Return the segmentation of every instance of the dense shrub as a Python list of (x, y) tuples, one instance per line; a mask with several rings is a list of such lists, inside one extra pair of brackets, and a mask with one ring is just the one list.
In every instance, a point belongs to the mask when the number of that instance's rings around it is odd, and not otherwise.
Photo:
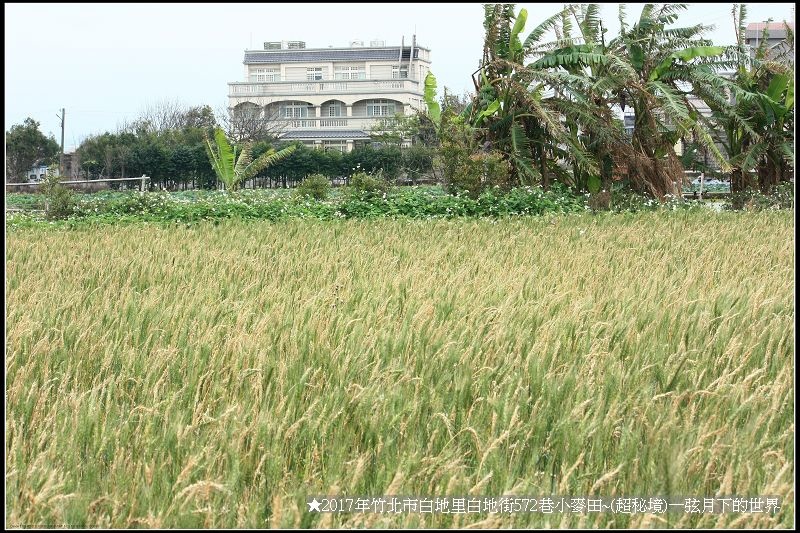
[(510, 189), (510, 168), (508, 163), (501, 153), (497, 152), (471, 154), (467, 157), (458, 159), (447, 165), (448, 170), (447, 181), (447, 190), (453, 194), (465, 193), (474, 198), (479, 196), (484, 191), (491, 188), (499, 188), (505, 190)]
[(612, 193), (607, 190), (601, 190), (594, 193), (590, 193), (588, 200), (588, 206), (594, 211), (605, 211), (611, 209)]
[[(663, 202), (653, 197), (634, 192), (629, 189), (615, 186), (612, 191), (610, 198), (610, 209), (615, 212), (636, 212), (663, 208), (672, 210), (693, 208), (703, 204), (698, 201), (686, 200), (681, 196), (666, 195)], [(590, 198), (587, 204), (594, 209), (593, 202)]]
[(49, 171), (42, 185), (42, 191), (44, 194), (44, 214), (46, 219), (51, 220), (63, 219), (68, 217), (73, 214), (75, 207), (75, 199), (72, 192), (65, 187), (60, 183), (60, 179), (54, 172)]
[(45, 204), (45, 217), (49, 220), (53, 220), (64, 219), (73, 214), (75, 207), (75, 200), (72, 192), (62, 185), (55, 185), (49, 190)]
[(439, 162), (442, 168), (446, 191), (454, 194), (465, 193), (475, 199), (488, 189), (497, 188), (508, 190), (511, 186), (511, 167), (501, 152), (478, 146), (475, 136), (475, 130), (463, 122), (460, 117), (454, 117), (443, 125)]
[(794, 208), (794, 184), (790, 182), (784, 182), (777, 185), (770, 194), (764, 194), (757, 190), (750, 189), (740, 192), (732, 194), (724, 207), (729, 210), (750, 210), (757, 211), (767, 209), (790, 209)]
[(402, 154), (400, 149), (395, 146), (387, 146), (379, 148), (374, 148), (370, 146), (363, 146), (355, 149), (348, 153), (343, 154), (342, 159), (342, 164), (347, 174), (355, 169), (360, 169), (365, 172), (373, 174), (381, 172), (384, 177), (389, 180), (393, 180), (398, 177), (402, 168)]
[(357, 172), (349, 178), (349, 183), (351, 195), (363, 199), (367, 199), (384, 196), (390, 188), (390, 184), (383, 176), (380, 172), (375, 175), (370, 174), (366, 172)]
[(296, 195), (300, 197), (306, 197), (318, 200), (323, 200), (327, 198), (331, 187), (329, 178), (321, 174), (312, 174), (304, 179), (298, 186), (296, 189)]
[[(499, 187), (488, 188), (476, 196), (465, 193), (449, 194), (440, 187), (413, 187), (389, 188), (387, 182), (365, 173), (357, 173), (354, 177), (355, 186), (346, 194), (331, 195), (330, 199), (320, 200), (286, 191), (243, 190), (233, 194), (203, 191), (172, 193), (107, 192), (81, 196), (68, 220), (67, 224), (111, 224), (140, 221), (190, 223), (231, 218), (277, 220), (304, 218), (323, 220), (351, 218), (404, 217), (418, 219), (477, 217), (531, 216), (589, 211), (589, 195), (577, 194), (562, 184), (555, 182), (547, 192), (540, 187), (519, 187), (506, 191)], [(701, 204), (676, 198), (661, 203), (654, 199), (614, 190), (613, 212), (626, 212), (687, 209)], [(7, 217), (7, 225), (15, 227), (36, 224), (39, 219), (29, 214)]]
[(436, 152), (434, 148), (429, 147), (418, 144), (410, 147), (403, 151), (402, 158), (402, 163), (408, 179), (415, 183), (426, 174), (431, 172), (433, 168), (433, 160)]

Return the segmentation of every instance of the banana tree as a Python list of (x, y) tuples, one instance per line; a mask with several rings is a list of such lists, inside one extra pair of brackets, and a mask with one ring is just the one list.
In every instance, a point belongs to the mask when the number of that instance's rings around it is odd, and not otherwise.
[(761, 132), (760, 137), (749, 145), (743, 156), (741, 167), (745, 170), (755, 167), (758, 177), (758, 184), (761, 191), (766, 194), (782, 181), (789, 180), (790, 167), (794, 167), (793, 108), (794, 82), (787, 72), (771, 76), (767, 88), (758, 94), (756, 113), (754, 113), (754, 130)]
[[(730, 159), (731, 165), (731, 188), (734, 193), (758, 187), (765, 193), (779, 182), (787, 179), (789, 167), (794, 165), (793, 134), (794, 82), (792, 69), (779, 57), (771, 57), (766, 34), (752, 57), (746, 42), (746, 23), (747, 12), (745, 5), (734, 5), (732, 15), (737, 31), (737, 43), (731, 52), (737, 59), (737, 67), (730, 88), (733, 103), (729, 106), (711, 104), (712, 114), (708, 123), (721, 132), (720, 139)], [(793, 53), (793, 34), (787, 25), (787, 43), (786, 54)]]
[[(632, 69), (623, 57), (619, 57), (606, 41), (599, 4), (572, 4), (565, 6), (559, 24), (555, 27), (557, 40), (540, 46), (531, 52), (537, 59), (529, 68), (539, 72), (550, 70), (551, 84), (560, 96), (557, 104), (574, 143), (583, 147), (597, 167), (584, 164), (570, 153), (568, 158), (573, 166), (569, 184), (578, 189), (597, 193), (601, 190), (610, 191), (613, 178), (633, 155), (630, 143), (626, 137), (621, 122), (613, 111), (613, 105), (619, 102), (624, 109), (624, 98), (619, 98), (627, 79), (632, 78)], [(578, 29), (577, 37), (572, 35), (573, 21)]]
[[(486, 30), (483, 61), (480, 69), (473, 77), (477, 92), (471, 111), (472, 124), (480, 128), (485, 141), (494, 149), (503, 153), (511, 165), (512, 173), (517, 183), (526, 184), (538, 182), (547, 188), (553, 175), (563, 177), (564, 170), (559, 164), (568, 150), (591, 166), (581, 147), (574, 143), (560, 119), (561, 114), (557, 108), (558, 99), (547, 91), (553, 84), (553, 75), (543, 70), (529, 68), (524, 65), (525, 58), (537, 47), (548, 30), (555, 27), (562, 14), (553, 15), (532, 30), (523, 41), (522, 36), (527, 19), (527, 10), (521, 9), (516, 15), (512, 4), (485, 5), (484, 26)], [(556, 83), (565, 83), (562, 78)]]
[(710, 29), (702, 23), (686, 27), (670, 27), (679, 19), (679, 13), (687, 8), (687, 4), (645, 4), (637, 22), (628, 28), (623, 11), (620, 6), (621, 34), (609, 45), (617, 56), (625, 57), (631, 68), (632, 76), (626, 80), (621, 95), (633, 109), (635, 118), (632, 142), (635, 156), (628, 164), (628, 174), (639, 187), (662, 199), (667, 194), (680, 195), (683, 178), (683, 168), (673, 148), (679, 138), (690, 135), (715, 159), (723, 171), (730, 171), (731, 166), (715, 144), (713, 135), (690, 100), (690, 94), (699, 97), (702, 101), (723, 104), (727, 81), (717, 72), (724, 68), (732, 68), (735, 63), (724, 57), (726, 48), (715, 46), (702, 36)]
[(294, 144), (279, 151), (272, 148), (254, 160), (252, 158), (252, 146), (247, 142), (239, 149), (230, 143), (221, 128), (216, 128), (214, 134), (214, 143), (206, 135), (205, 146), (211, 165), (220, 181), (225, 185), (226, 190), (236, 191), (243, 182), (253, 177), (262, 170), (288, 156), (297, 148)]
[(439, 134), (441, 125), (441, 108), (436, 98), (437, 81), (433, 73), (429, 71), (424, 81), (424, 88), (423, 99), (426, 104), (428, 112), (428, 116), (433, 124), (437, 134)]

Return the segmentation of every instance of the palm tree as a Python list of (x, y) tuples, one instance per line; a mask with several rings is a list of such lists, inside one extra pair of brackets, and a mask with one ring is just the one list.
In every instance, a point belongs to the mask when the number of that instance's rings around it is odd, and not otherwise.
[(278, 151), (273, 148), (252, 161), (251, 144), (245, 143), (237, 153), (237, 147), (230, 144), (222, 128), (215, 128), (214, 143), (206, 136), (206, 150), (212, 166), (219, 180), (223, 182), (227, 190), (232, 191), (237, 190), (241, 183), (253, 177), (259, 172), (274, 163), (290, 155), (296, 148), (295, 144)]

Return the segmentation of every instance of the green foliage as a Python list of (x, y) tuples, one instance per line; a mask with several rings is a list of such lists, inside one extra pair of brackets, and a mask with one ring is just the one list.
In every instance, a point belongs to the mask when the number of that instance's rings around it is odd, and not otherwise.
[(49, 195), (46, 203), (45, 216), (48, 220), (57, 220), (67, 218), (74, 213), (75, 203), (72, 192), (62, 185), (58, 185), (53, 187)]
[(402, 154), (402, 166), (406, 173), (407, 177), (415, 183), (424, 175), (433, 170), (433, 161), (436, 154), (436, 150), (430, 147), (417, 144), (404, 150)]
[(455, 162), (450, 168), (452, 173), (447, 182), (448, 191), (454, 194), (463, 192), (473, 197), (477, 197), (485, 190), (491, 188), (499, 188), (505, 190), (511, 188), (510, 165), (501, 152), (490, 152), (488, 153), (476, 153)]
[(509, 162), (503, 154), (496, 151), (479, 149), (476, 138), (476, 130), (466, 123), (459, 117), (451, 117), (442, 124), (442, 141), (440, 149), (440, 159), (443, 171), (445, 187), (451, 193), (463, 192), (474, 198), (478, 196), (487, 188), (496, 187), (507, 189), (512, 185)]
[(726, 48), (717, 46), (694, 46), (682, 50), (678, 50), (668, 55), (650, 74), (648, 80), (653, 81), (658, 79), (672, 68), (676, 60), (680, 60), (684, 63), (688, 63), (693, 60), (698, 58), (719, 57), (726, 51)]
[(306, 177), (298, 186), (295, 190), (297, 196), (302, 197), (312, 198), (316, 200), (325, 200), (329, 195), (331, 187), (329, 178), (321, 174), (313, 174)]
[[(216, 191), (193, 191), (189, 193), (165, 193), (111, 192), (81, 195), (69, 220), (72, 224), (95, 223), (112, 224), (130, 221), (177, 222), (192, 222), (233, 218), (279, 220), (294, 218), (310, 218), (324, 220), (348, 218), (403, 217), (420, 219), (437, 218), (536, 215), (551, 213), (583, 212), (586, 208), (583, 197), (572, 194), (568, 189), (557, 184), (548, 192), (536, 187), (526, 187), (505, 191), (500, 188), (489, 188), (475, 196), (467, 194), (450, 195), (438, 187), (407, 187), (390, 189), (386, 181), (364, 173), (355, 173), (355, 186), (351, 186), (349, 193), (320, 200), (301, 194), (280, 194), (281, 191), (245, 190), (232, 193)], [(19, 225), (23, 222), (19, 220), (12, 223)]]
[[(793, 172), (794, 160), (794, 77), (793, 62), (779, 60), (764, 43), (755, 49), (755, 57), (750, 56), (751, 50), (747, 43), (746, 26), (744, 22), (746, 11), (744, 4), (733, 8), (734, 22), (737, 29), (737, 46), (729, 52), (735, 59), (735, 75), (727, 89), (732, 94), (733, 104), (727, 99), (709, 98), (708, 103), (713, 112), (709, 122), (711, 127), (722, 133), (719, 137), (730, 160), (731, 172), (731, 190), (735, 193), (758, 187), (763, 194), (768, 194), (774, 186), (789, 179)], [(787, 30), (788, 50), (793, 51), (793, 34)]]
[(390, 185), (380, 172), (374, 175), (366, 172), (361, 171), (353, 174), (349, 179), (349, 185), (352, 195), (358, 198), (364, 199), (368, 199), (385, 196), (390, 189)]
[(65, 219), (72, 215), (75, 209), (76, 202), (72, 192), (64, 186), (60, 184), (60, 179), (53, 171), (49, 171), (42, 188), (44, 195), (44, 215), (47, 220), (56, 220)]
[[(499, 187), (488, 187), (476, 195), (467, 193), (449, 194), (438, 186), (399, 187), (382, 192), (387, 185), (384, 181), (370, 188), (363, 184), (364, 194), (351, 190), (344, 194), (332, 193), (328, 199), (319, 200), (280, 190), (243, 190), (233, 193), (217, 191), (192, 191), (173, 193), (106, 192), (78, 195), (74, 210), (65, 223), (72, 224), (116, 224), (139, 221), (192, 223), (201, 221), (237, 218), (255, 220), (281, 220), (299, 218), (330, 220), (349, 218), (404, 217), (418, 219), (466, 217), (494, 217), (540, 215), (604, 210), (609, 208), (616, 213), (632, 213), (644, 211), (701, 209), (708, 210), (701, 202), (686, 201), (679, 197), (668, 197), (663, 201), (615, 186), (609, 204), (600, 204), (589, 194), (577, 194), (565, 185), (556, 182), (546, 191), (537, 186), (518, 187), (507, 191)], [(769, 199), (761, 199), (755, 192), (749, 208), (793, 209), (793, 189), (783, 184), (776, 195)], [(9, 227), (25, 227), (37, 224), (35, 215), (9, 215), (6, 220)], [(8, 205), (21, 206), (34, 204), (29, 195), (11, 195)], [(371, 182), (376, 178), (366, 175), (367, 181)]]
[(184, 186), (210, 189), (216, 187), (215, 173), (210, 164), (206, 151), (204, 138), (205, 130), (198, 128), (188, 128), (180, 130), (151, 131), (147, 128), (142, 128), (140, 132), (125, 131), (113, 134), (107, 133), (90, 137), (83, 141), (77, 151), (80, 168), (86, 178), (93, 179), (104, 177), (131, 177), (149, 175), (153, 186), (168, 187)]
[(599, 192), (601, 188), (602, 184), (600, 177), (595, 175), (590, 175), (587, 182), (587, 188), (590, 193), (595, 194)]
[(445, 185), (454, 179), (458, 180), (458, 167), (474, 153), (478, 151), (477, 132), (460, 117), (448, 117), (448, 120), (443, 121), (441, 132), (441, 142), (439, 152), (439, 161), (443, 170)]
[(223, 182), (228, 190), (236, 191), (242, 182), (253, 177), (269, 166), (288, 156), (297, 148), (294, 144), (279, 151), (271, 149), (261, 155), (253, 161), (252, 154), (252, 145), (246, 142), (240, 150), (230, 144), (222, 128), (216, 128), (214, 135), (214, 142), (212, 146), (211, 140), (206, 137), (206, 146), (209, 160), (219, 180)]
[(774, 187), (768, 194), (763, 193), (759, 190), (755, 189), (748, 189), (733, 193), (725, 203), (724, 208), (728, 210), (747, 210), (754, 211), (782, 209), (794, 209), (795, 201), (795, 197), (794, 184), (790, 182), (783, 182)]
[(370, 146), (366, 146), (357, 148), (350, 152), (343, 155), (342, 162), (345, 170), (344, 174), (359, 170), (369, 173), (375, 174), (381, 172), (384, 177), (389, 180), (393, 180), (398, 177), (402, 169), (402, 151), (396, 146), (388, 146), (376, 149)]
[(418, 115), (406, 115), (399, 111), (392, 117), (377, 121), (370, 129), (370, 136), (373, 141), (384, 145), (400, 147), (405, 142), (409, 142), (418, 137), (420, 132), (420, 123)]
[(426, 104), (428, 111), (428, 115), (438, 131), (441, 119), (441, 109), (439, 104), (436, 99), (436, 92), (437, 84), (436, 79), (432, 72), (429, 71), (426, 76), (424, 83), (424, 93), (423, 98)]
[(60, 148), (53, 136), (47, 137), (39, 130), (40, 123), (30, 118), (26, 118), (23, 124), (14, 125), (6, 133), (6, 177), (10, 182), (27, 181), (27, 172), (37, 164), (51, 165), (56, 163)]
[(609, 209), (618, 213), (634, 213), (644, 211), (650, 211), (662, 209), (670, 211), (692, 209), (708, 209), (702, 203), (683, 199), (682, 195), (675, 195), (667, 194), (661, 200), (652, 195), (643, 194), (618, 185), (612, 188), (610, 197), (599, 198), (595, 200), (590, 197), (589, 205), (595, 210)]

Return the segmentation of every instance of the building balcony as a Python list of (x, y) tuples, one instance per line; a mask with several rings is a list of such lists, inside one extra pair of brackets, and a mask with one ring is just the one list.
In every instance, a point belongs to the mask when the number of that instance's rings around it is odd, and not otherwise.
[(327, 94), (372, 94), (406, 92), (421, 93), (419, 82), (408, 79), (397, 79), (393, 80), (328, 80), (303, 82), (287, 81), (263, 83), (243, 82), (229, 82), (229, 97), (272, 96)]
[(310, 129), (341, 130), (369, 130), (377, 125), (385, 127), (390, 127), (395, 124), (396, 119), (392, 117), (383, 117), (377, 116), (363, 117), (359, 116), (355, 117), (351, 116), (349, 117), (310, 117), (287, 119), (281, 119), (269, 121), (275, 124), (277, 130)]

